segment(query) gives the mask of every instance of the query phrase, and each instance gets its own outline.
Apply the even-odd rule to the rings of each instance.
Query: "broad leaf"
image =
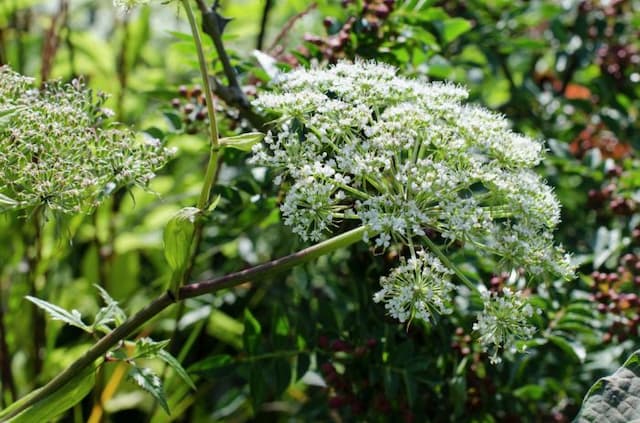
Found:
[[[26,296],[25,298],[44,310],[48,313],[53,320],[59,320],[71,325],[79,328],[87,332],[91,333],[92,329],[82,321],[80,312],[73,310],[70,312],[60,307],[40,299],[30,296]]]
[[[617,370],[613,375],[599,379],[589,390],[584,400],[580,411],[573,423],[591,422],[608,423],[625,423],[640,420],[640,349],[629,357],[622,367]]]
[[[151,394],[158,402],[168,415],[170,411],[162,385],[161,379],[149,368],[141,368],[133,365],[128,375],[128,377],[143,389]]]
[[[445,44],[450,42],[471,29],[471,23],[463,18],[454,18],[443,21],[442,37]]]

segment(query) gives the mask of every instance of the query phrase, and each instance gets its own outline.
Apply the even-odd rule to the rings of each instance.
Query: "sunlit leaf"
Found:
[[[167,414],[171,414],[162,385],[161,379],[151,369],[132,366],[128,376],[130,379],[143,389],[148,392],[157,400],[159,405],[164,409]]]
[[[76,310],[68,311],[58,306],[37,298],[30,296],[26,296],[25,298],[47,312],[53,320],[58,320],[79,328],[87,332],[91,333],[91,328],[82,321],[80,312]]]

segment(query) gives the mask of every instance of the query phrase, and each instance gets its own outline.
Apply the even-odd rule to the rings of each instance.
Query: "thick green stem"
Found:
[[[166,292],[152,301],[143,309],[131,317],[100,340],[83,355],[44,386],[22,398],[8,408],[0,412],[0,422],[4,422],[40,401],[45,399],[70,381],[87,367],[92,364],[138,328],[156,316],[174,302],[214,292],[266,277],[281,272],[362,240],[363,236],[366,232],[366,227],[362,226],[287,256],[218,278],[187,285],[180,288],[176,299],[171,292]]]
[[[197,207],[203,211],[208,207],[211,189],[215,183],[217,172],[219,148],[219,143],[217,123],[214,107],[212,92],[208,75],[207,64],[204,53],[202,42],[196,21],[189,0],[182,0],[182,4],[185,10],[190,26],[196,48],[201,76],[209,119],[209,128],[211,144],[209,160],[203,185]]]

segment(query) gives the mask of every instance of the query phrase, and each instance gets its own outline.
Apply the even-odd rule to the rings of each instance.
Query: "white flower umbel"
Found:
[[[374,302],[385,302],[385,306],[391,316],[402,322],[410,321],[415,318],[433,322],[438,315],[451,313],[455,285],[451,283],[451,276],[453,272],[442,264],[435,256],[420,250],[415,256],[406,261],[402,258],[402,263],[392,271],[389,276],[381,278],[380,283],[383,288],[374,295]]]
[[[265,136],[265,142],[254,147],[253,163],[280,169],[276,182],[290,188],[281,207],[285,222],[306,240],[319,240],[345,219],[360,221],[368,230],[364,238],[381,251],[396,243],[408,244],[413,252],[417,243],[426,243],[438,258],[423,252],[415,254],[381,281],[382,289],[375,296],[376,301],[384,301],[389,313],[403,322],[416,318],[433,321],[436,315],[449,312],[453,287],[447,267],[454,268],[428,234],[438,233],[443,245],[458,243],[494,258],[506,269],[525,268],[532,276],[547,272],[570,279],[574,269],[562,248],[553,244],[553,230],[559,222],[560,206],[552,190],[532,169],[541,162],[544,152],[543,143],[512,131],[505,117],[477,106],[464,104],[468,92],[463,87],[447,83],[430,83],[397,76],[394,68],[383,64],[342,62],[330,68],[300,69],[281,76],[272,85],[273,90],[258,97],[254,104],[260,110],[277,113],[274,132]],[[484,343],[509,348],[511,340],[531,333],[521,319],[527,312],[519,295],[509,293],[492,300],[477,324]],[[495,317],[508,312],[516,313],[504,322]],[[462,281],[475,288],[461,272],[455,272]]]
[[[489,292],[485,290],[481,292],[485,310],[478,315],[477,321],[472,328],[480,334],[479,338],[484,350],[490,354],[490,361],[495,364],[501,361],[499,354],[502,350],[511,353],[522,352],[523,348],[517,348],[517,341],[531,339],[536,330],[529,322],[534,312],[533,308],[519,292],[514,292],[505,287],[501,292]]]
[[[102,106],[106,98],[102,95],[95,96],[77,79],[70,84],[55,82],[48,84],[42,89],[36,89],[33,80],[13,72],[7,67],[0,67],[0,201],[0,209],[17,209],[32,210],[41,207],[60,213],[87,213],[118,187],[130,185],[145,185],[155,176],[154,172],[165,164],[171,152],[166,149],[155,139],[138,140],[132,131],[105,123],[111,112]]]
[[[505,117],[476,106],[463,104],[468,92],[460,86],[446,83],[429,83],[397,76],[394,68],[383,64],[342,62],[330,68],[294,70],[273,83],[273,92],[262,94],[254,103],[259,109],[278,112],[277,133],[267,135],[264,144],[255,145],[253,163],[279,168],[282,172],[277,181],[289,178],[293,186],[282,206],[285,222],[306,239],[317,240],[337,224],[344,210],[369,227],[376,246],[386,248],[393,242],[403,242],[425,234],[427,229],[438,232],[449,242],[456,240],[475,246],[480,253],[501,257],[505,267],[524,267],[533,274],[542,270],[570,277],[573,269],[562,249],[553,244],[552,232],[559,221],[560,206],[551,189],[531,168],[541,162],[544,152],[542,143],[512,131]],[[323,201],[318,197],[322,189],[328,195]],[[344,196],[339,198],[334,195],[339,189]]]

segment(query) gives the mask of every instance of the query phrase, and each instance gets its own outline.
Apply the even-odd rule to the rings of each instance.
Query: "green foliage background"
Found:
[[[170,415],[123,376],[122,363],[107,363],[97,375],[95,389],[59,421],[276,421],[389,421],[564,422],[576,416],[585,393],[597,378],[613,372],[639,344],[640,290],[638,190],[640,183],[636,148],[640,147],[638,116],[640,105],[640,5],[639,1],[432,1],[426,0],[349,2],[319,1],[314,9],[304,0],[277,1],[270,6],[262,50],[278,59],[278,69],[322,61],[359,57],[393,63],[403,74],[462,83],[471,89],[471,100],[506,114],[517,130],[548,141],[548,159],[539,170],[555,188],[563,206],[563,222],[557,236],[579,264],[579,277],[570,282],[549,281],[528,289],[540,310],[537,337],[529,342],[529,352],[492,367],[473,341],[473,303],[433,327],[416,322],[406,328],[387,318],[382,307],[371,302],[380,276],[396,263],[398,253],[374,256],[364,244],[340,251],[276,277],[187,301],[176,325],[176,306],[148,324],[139,336],[173,340],[168,348],[183,364],[197,386],[196,392],[158,361],[144,363],[163,376]],[[183,13],[174,3],[153,2],[124,16],[109,3],[86,0],[7,0],[0,3],[0,62],[39,79],[84,77],[91,87],[108,93],[117,119],[165,140],[178,154],[150,185],[151,191],[119,191],[91,215],[48,221],[43,225],[41,257],[32,260],[34,232],[22,214],[3,213],[0,217],[0,304],[4,351],[0,351],[3,407],[52,378],[95,342],[79,330],[44,318],[23,299],[29,294],[93,317],[102,304],[94,284],[103,287],[128,313],[140,309],[166,286],[171,273],[163,255],[162,229],[175,212],[196,202],[207,161],[206,125],[183,112],[189,100],[180,92],[198,85],[197,56]],[[205,280],[291,253],[304,246],[281,223],[277,206],[281,196],[272,183],[272,173],[246,165],[246,153],[227,149],[214,195],[221,196],[216,209],[208,218],[192,279]],[[249,96],[268,89],[269,69],[254,53],[266,1],[221,1],[221,15],[232,17],[223,38],[241,82]],[[449,253],[471,278],[495,287],[505,282],[495,263],[481,260],[463,246]],[[252,125],[239,117],[236,106],[217,102],[223,137],[248,131]],[[224,82],[224,75],[210,39],[204,37],[211,70]],[[351,16],[354,23],[337,48],[335,43]],[[27,284],[28,275],[35,275],[36,285]]]

